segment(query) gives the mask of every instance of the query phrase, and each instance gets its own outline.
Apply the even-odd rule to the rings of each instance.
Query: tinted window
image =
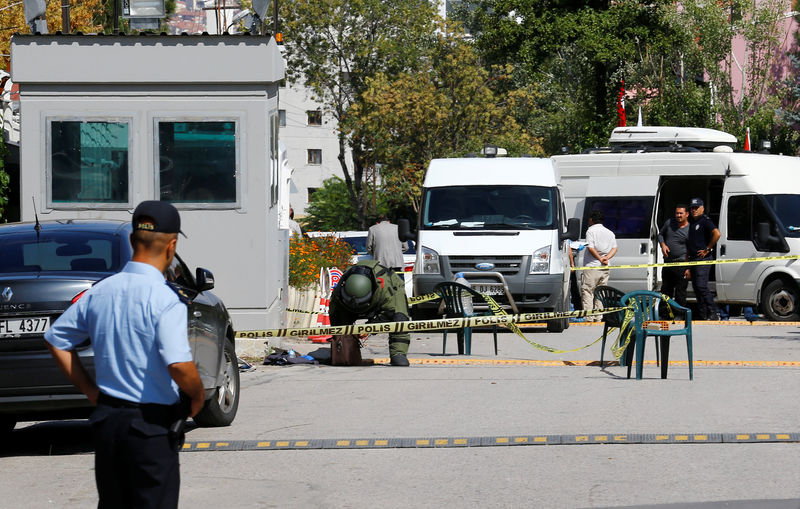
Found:
[[[773,195],[765,195],[763,198],[782,224],[783,234],[788,237],[800,237],[800,195],[777,194]]]
[[[49,185],[52,203],[128,203],[128,124],[121,122],[87,121],[51,121],[49,150],[51,172]]]
[[[39,239],[31,227],[31,233],[13,234],[0,236],[0,272],[11,273],[48,271],[99,272],[114,272],[120,269],[118,239],[112,235],[105,235],[92,232],[75,232],[53,233],[41,232]]]
[[[236,203],[237,197],[236,123],[231,121],[171,122],[158,122],[158,145],[160,165],[160,200],[176,203]]]
[[[344,237],[340,239],[344,241],[350,245],[354,248],[357,254],[362,255],[367,254],[366,243],[367,239],[365,235],[364,237]]]
[[[650,226],[654,197],[603,197],[601,198],[587,198],[582,221],[583,229],[582,237],[584,237],[588,228],[590,215],[593,210],[598,210],[604,213],[604,226],[612,231],[618,239],[633,238],[648,238],[650,234]]]
[[[422,228],[468,229],[554,229],[557,223],[557,199],[554,188],[534,186],[450,186],[452,187],[430,188],[425,193]]]
[[[778,206],[785,205],[787,202],[781,203],[774,198],[778,196],[792,196],[790,195],[773,195],[769,197],[764,197],[754,195],[732,196],[728,201],[727,240],[737,240],[752,241],[758,251],[780,251],[784,252],[789,250],[781,236],[796,235],[795,231],[787,229],[787,225],[779,227],[768,207],[765,203],[771,202]],[[759,238],[758,223],[767,223],[769,227],[767,238]],[[784,211],[784,217],[788,220],[792,220],[792,215],[796,217],[797,211]]]

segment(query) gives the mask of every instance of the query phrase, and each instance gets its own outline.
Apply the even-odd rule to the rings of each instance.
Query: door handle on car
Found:
[[[198,310],[194,310],[193,312],[193,316],[197,318],[201,317],[202,315],[202,313]]]
[[[724,256],[726,251],[726,247],[725,245],[721,245],[720,248],[720,256]]]
[[[647,243],[641,243],[640,246],[640,254],[646,254],[648,245]]]

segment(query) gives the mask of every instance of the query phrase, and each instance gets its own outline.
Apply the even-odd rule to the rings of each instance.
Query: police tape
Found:
[[[694,261],[659,263],[620,265],[590,266],[571,267],[571,270],[578,271],[596,269],[620,269],[643,268],[669,267],[678,266],[690,266],[711,265],[735,263],[742,263],[766,261],[781,260],[791,260],[800,259],[800,254],[790,255],[770,257],[736,258],[738,259],[722,259]]]
[[[291,328],[237,331],[234,337],[252,339],[282,337],[299,337],[311,335],[336,335],[394,333],[413,332],[430,330],[457,329],[468,327],[483,327],[495,325],[509,326],[519,323],[530,323],[553,319],[576,318],[598,315],[621,311],[627,308],[620,307],[614,308],[599,309],[591,311],[577,311],[546,313],[524,313],[512,315],[506,314],[499,315],[477,316],[462,318],[449,318],[415,321],[386,322],[366,324],[357,324],[342,326],[333,326],[302,328]]]

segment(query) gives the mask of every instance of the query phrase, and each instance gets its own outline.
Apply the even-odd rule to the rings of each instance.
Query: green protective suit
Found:
[[[355,265],[367,267],[372,270],[373,294],[367,309],[360,312],[350,309],[344,304],[341,294],[346,280],[352,272],[355,266],[345,271],[331,296],[329,313],[332,326],[352,325],[358,319],[366,319],[370,323],[404,321],[409,321],[410,314],[403,279],[392,270],[381,265],[375,260],[362,260]],[[411,336],[407,333],[389,333],[389,351],[390,355],[400,354],[407,355]]]

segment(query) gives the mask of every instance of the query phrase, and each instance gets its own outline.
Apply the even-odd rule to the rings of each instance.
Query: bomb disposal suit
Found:
[[[409,321],[409,312],[407,298],[404,289],[404,281],[392,270],[381,265],[376,260],[362,260],[347,270],[333,291],[330,303],[330,312],[331,325],[336,326],[351,325],[358,319],[367,319],[368,323]],[[407,356],[411,336],[407,333],[390,333],[389,338],[389,352],[392,365],[408,366]]]

